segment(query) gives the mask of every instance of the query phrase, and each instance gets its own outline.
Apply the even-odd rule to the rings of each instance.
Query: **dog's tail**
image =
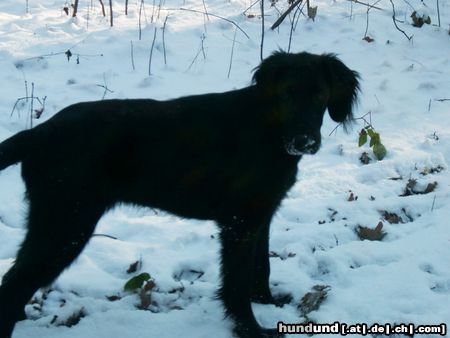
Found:
[[[26,130],[18,133],[7,139],[0,144],[0,170],[2,170],[13,164],[20,162],[31,152],[32,143],[32,134],[31,130]]]

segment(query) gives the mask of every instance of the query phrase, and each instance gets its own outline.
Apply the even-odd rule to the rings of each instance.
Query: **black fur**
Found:
[[[159,208],[182,217],[216,221],[220,229],[222,281],[218,294],[224,305],[226,314],[235,322],[235,334],[241,338],[277,337],[275,330],[260,328],[252,312],[251,301],[267,303],[276,302],[269,289],[269,259],[268,255],[269,227],[273,215],[296,179],[297,165],[303,153],[313,154],[320,148],[320,129],[326,108],[336,122],[349,122],[358,90],[358,76],[333,55],[293,54],[278,52],[265,60],[257,69],[252,86],[224,93],[190,96],[166,101],[146,100],[112,100],[78,103],[64,109],[46,122],[30,130],[20,132],[0,144],[0,169],[22,161],[22,174],[29,203],[28,232],[13,266],[3,278],[0,290],[0,338],[10,338],[15,322],[24,318],[24,306],[38,288],[48,285],[82,252],[101,216],[118,203],[128,203]]]

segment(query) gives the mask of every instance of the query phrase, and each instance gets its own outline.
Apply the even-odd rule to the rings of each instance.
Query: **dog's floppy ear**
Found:
[[[356,103],[359,90],[359,76],[357,72],[351,70],[346,66],[333,54],[322,54],[326,76],[330,90],[330,95],[328,105],[328,110],[331,118],[335,121],[344,123],[344,127],[350,123],[353,117],[352,112],[353,105]]]

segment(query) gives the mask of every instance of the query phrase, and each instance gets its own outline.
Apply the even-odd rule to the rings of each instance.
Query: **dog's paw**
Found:
[[[286,304],[292,303],[293,297],[290,293],[282,293],[274,295],[270,293],[266,293],[262,295],[254,295],[252,298],[252,302],[263,304],[272,304],[278,307],[282,307]]]

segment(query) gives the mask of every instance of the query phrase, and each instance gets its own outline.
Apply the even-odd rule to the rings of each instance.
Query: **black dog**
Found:
[[[143,100],[110,100],[75,104],[64,109],[46,122],[30,130],[20,132],[0,144],[0,170],[22,161],[22,173],[29,203],[28,232],[13,266],[3,278],[0,290],[0,338],[9,338],[17,321],[25,318],[24,307],[38,288],[48,285],[82,252],[101,216],[118,203],[128,203],[159,208],[182,217],[216,221],[220,229],[222,284],[218,293],[227,314],[235,322],[235,334],[240,337],[278,337],[276,330],[260,328],[252,312],[251,302],[276,303],[269,289],[269,272],[268,243],[271,218],[296,179],[297,165],[303,154],[315,154],[321,143],[320,129],[326,108],[336,122],[349,122],[358,91],[358,74],[347,67],[333,55],[292,54],[277,52],[262,62],[255,73],[252,86],[230,92],[192,96],[167,101]]]

